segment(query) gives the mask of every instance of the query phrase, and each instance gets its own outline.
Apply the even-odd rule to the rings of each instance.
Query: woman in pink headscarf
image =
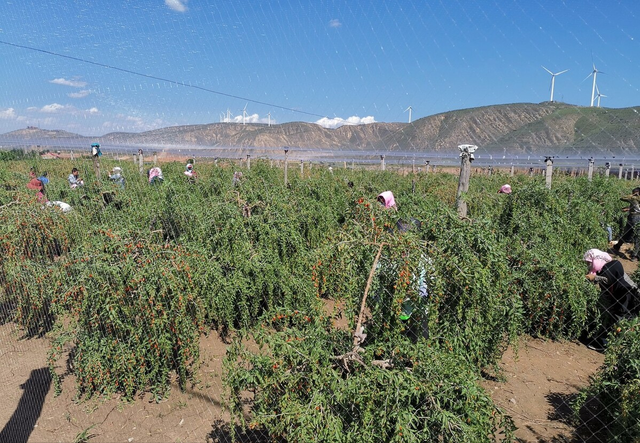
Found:
[[[589,268],[589,275],[594,275],[600,271],[604,265],[612,260],[612,257],[607,253],[598,249],[590,249],[585,253],[584,257],[584,261],[588,264]]]
[[[378,195],[377,200],[379,202],[384,205],[385,208],[393,208],[397,210],[397,208],[394,196],[392,192],[390,191],[385,191]]]

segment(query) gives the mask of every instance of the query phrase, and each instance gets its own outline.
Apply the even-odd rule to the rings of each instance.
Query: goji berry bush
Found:
[[[196,182],[185,180],[180,163],[163,164],[165,182],[152,187],[134,165],[105,159],[102,166],[121,165],[127,178],[125,190],[95,175],[89,159],[76,161],[87,184],[71,191],[64,180],[72,163],[58,160],[46,166],[52,181],[47,190],[48,199],[65,201],[74,207],[68,214],[40,203],[25,186],[29,167],[44,168],[38,159],[6,161],[0,167],[0,299],[4,321],[16,321],[28,336],[46,336],[52,341],[49,363],[57,390],[61,376],[74,376],[80,398],[118,393],[127,398],[149,391],[158,399],[167,396],[172,378],[182,387],[197,382],[201,334],[216,333],[232,341],[225,363],[226,400],[238,436],[250,427],[276,440],[307,441],[484,441],[513,439],[513,423],[505,412],[497,409],[477,382],[487,370],[496,371],[503,351],[523,334],[550,339],[576,340],[600,322],[595,286],[585,281],[584,251],[591,248],[607,249],[606,226],[620,234],[620,196],[631,191],[627,182],[598,177],[593,180],[558,177],[550,191],[540,177],[509,176],[514,192],[510,196],[495,192],[507,178],[503,175],[473,176],[468,194],[469,217],[460,220],[454,208],[457,177],[449,174],[401,174],[385,171],[312,168],[303,175],[291,170],[285,187],[282,170],[256,160],[238,184],[231,181],[236,165],[202,163]],[[375,199],[384,190],[394,191],[398,209],[384,209]],[[638,359],[624,347],[612,347],[617,361]],[[628,412],[615,413],[615,402],[608,402],[614,421]],[[620,392],[635,383],[631,377],[623,379]],[[607,386],[603,380],[593,390]]]

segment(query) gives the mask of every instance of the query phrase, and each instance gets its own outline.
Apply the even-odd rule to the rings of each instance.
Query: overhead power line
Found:
[[[143,73],[123,68],[102,63],[96,62],[81,58],[62,54],[38,48],[22,45],[0,40],[1,44],[17,48],[24,49],[71,60],[104,68],[122,72],[129,74],[146,78],[165,82],[176,85],[195,89],[222,96],[271,107],[306,115],[323,118],[327,116],[314,113],[292,108],[236,95],[214,90],[200,86],[190,84],[174,80]]]

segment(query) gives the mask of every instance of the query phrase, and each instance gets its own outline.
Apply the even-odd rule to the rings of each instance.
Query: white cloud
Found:
[[[171,9],[178,12],[185,12],[187,9],[186,4],[188,0],[165,0],[165,5],[166,5]]]
[[[89,109],[86,111],[90,114],[98,114],[99,112],[99,110],[95,107],[93,107]]]
[[[86,82],[74,80],[69,80],[62,78],[58,78],[56,79],[50,80],[50,83],[61,85],[74,87],[78,88],[82,88],[86,86],[87,84]]]
[[[329,23],[329,27],[333,28],[337,28],[342,26],[342,23],[337,19],[331,19]]]
[[[72,93],[68,93],[67,96],[71,98],[83,98],[89,95],[92,92],[89,90],[80,90],[82,91]]]
[[[46,105],[41,108],[40,107],[40,112],[47,113],[59,113],[65,110],[67,108],[63,105],[61,105],[57,103],[53,103],[53,104]]]
[[[335,129],[342,126],[347,125],[357,125],[375,123],[375,119],[373,116],[369,116],[362,118],[355,116],[351,116],[345,120],[339,117],[337,117],[330,119],[325,117],[315,122],[317,124],[325,128]]]
[[[259,114],[255,113],[256,114],[246,115],[244,119],[244,123],[254,123],[269,124],[269,123],[273,125],[277,123],[276,119],[272,116],[273,117],[265,116],[261,118]],[[228,118],[224,115],[222,115],[221,122],[228,123],[243,123],[243,116],[239,115]]]
[[[8,109],[0,110],[0,119],[7,120],[17,119],[17,116],[14,108],[6,108]]]

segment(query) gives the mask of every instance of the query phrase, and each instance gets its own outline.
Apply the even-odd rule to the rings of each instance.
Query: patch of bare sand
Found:
[[[91,442],[151,442],[206,441],[206,437],[211,433],[213,424],[220,421],[228,422],[228,416],[222,411],[221,398],[223,390],[221,379],[222,363],[227,347],[215,333],[201,339],[201,355],[203,363],[199,373],[200,382],[194,387],[190,386],[182,393],[174,382],[168,399],[156,403],[148,393],[132,402],[124,402],[116,397],[108,399],[98,398],[79,402],[75,400],[75,378],[69,375],[63,380],[61,396],[55,397],[47,366],[48,341],[44,339],[20,339],[20,332],[14,324],[0,325],[0,336],[3,352],[3,364],[0,368],[1,390],[3,401],[0,405],[0,423],[3,428],[0,440],[16,442],[70,442],[90,426]]]
[[[515,436],[523,442],[551,442],[574,441],[575,428],[569,424],[571,412],[570,403],[581,388],[586,387],[589,383],[589,379],[604,362],[604,355],[589,349],[583,344],[578,342],[557,342],[528,338],[523,338],[516,353],[513,348],[509,348],[502,358],[501,366],[506,382],[485,380],[483,384],[498,406],[512,416],[518,429]]]

